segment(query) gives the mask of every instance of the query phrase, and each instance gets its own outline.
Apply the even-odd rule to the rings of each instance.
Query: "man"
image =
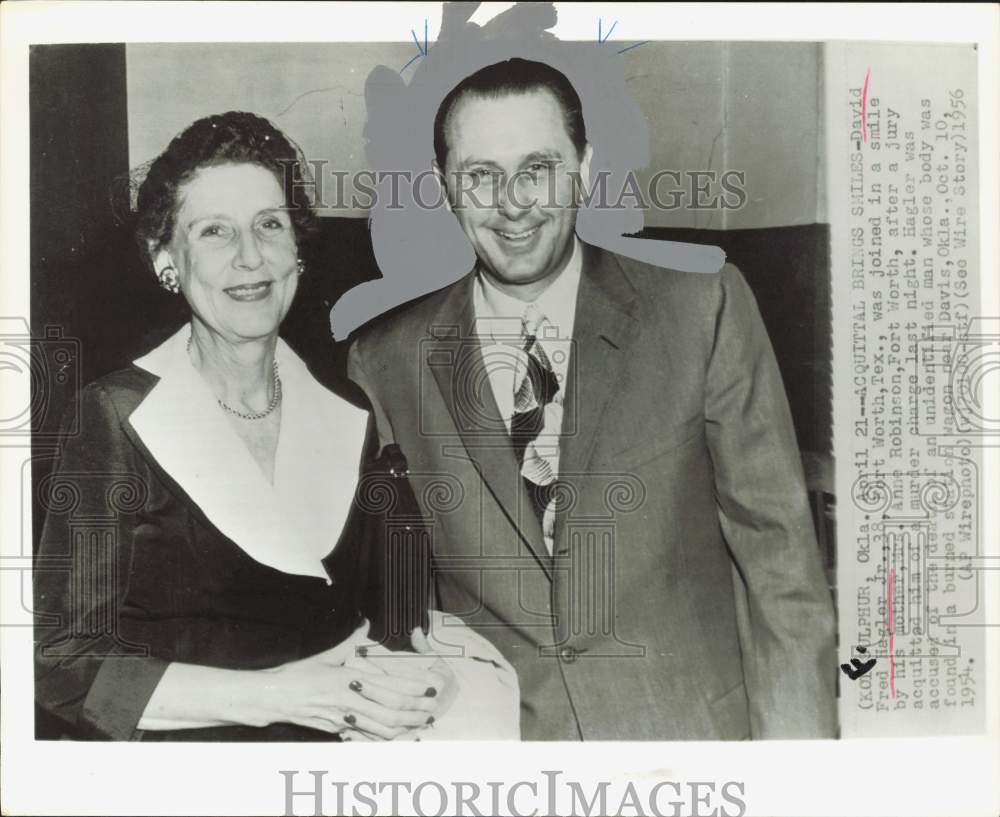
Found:
[[[437,603],[492,640],[518,671],[522,694],[522,735],[527,739],[728,739],[835,736],[833,616],[816,546],[794,434],[779,372],[752,294],[735,267],[704,275],[661,269],[587,245],[575,236],[577,180],[587,181],[591,156],[577,94],[562,73],[539,63],[514,59],[482,69],[461,82],[442,102],[435,124],[436,165],[452,208],[479,261],[469,276],[369,326],[351,347],[350,372],[371,397],[381,440],[402,446],[423,510],[432,521]]]

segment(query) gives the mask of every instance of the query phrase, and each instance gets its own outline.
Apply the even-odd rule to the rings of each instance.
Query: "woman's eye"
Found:
[[[199,233],[200,237],[207,238],[212,238],[227,237],[229,233],[229,229],[226,225],[213,223],[204,226]]]
[[[274,238],[279,237],[290,228],[290,221],[285,217],[279,214],[264,215],[256,223],[256,229],[259,234]]]

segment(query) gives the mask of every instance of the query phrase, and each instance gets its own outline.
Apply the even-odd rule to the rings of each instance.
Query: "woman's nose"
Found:
[[[257,239],[253,231],[242,231],[239,241],[235,263],[238,267],[251,270],[260,267],[263,262],[263,258],[257,245]]]

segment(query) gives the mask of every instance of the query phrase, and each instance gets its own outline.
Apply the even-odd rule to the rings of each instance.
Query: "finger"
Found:
[[[432,680],[432,684],[438,692],[438,695],[445,694],[449,690],[457,687],[458,684],[457,677],[449,664],[442,660],[437,660],[427,671]]]
[[[351,712],[344,716],[349,725],[354,729],[364,733],[370,738],[374,739],[391,740],[406,731],[403,727],[386,725],[360,712]]]
[[[344,731],[344,724],[340,722],[336,722],[328,718],[317,716],[312,717],[304,717],[295,719],[294,723],[303,726],[329,733],[334,734]]]
[[[411,634],[411,644],[418,653],[427,653],[431,652],[431,647],[425,634],[421,627],[416,627]]]
[[[348,659],[356,655],[359,649],[364,650],[367,644],[371,643],[367,636],[370,626],[366,618],[361,625],[346,639],[335,646],[323,652],[319,653],[317,657],[326,663],[341,665]]]
[[[374,656],[370,655],[366,660],[374,667],[378,668],[382,673],[396,677],[408,678],[425,684],[433,682],[435,678],[430,669],[438,659],[427,656],[406,652],[396,652],[384,656],[378,655]]]
[[[390,709],[407,710],[417,710],[429,713],[433,712],[437,706],[436,692],[432,695],[427,695],[427,688],[418,688],[407,693],[394,689],[389,685],[383,685],[381,678],[364,683],[360,681],[353,681],[350,686],[353,691],[369,700],[382,705]],[[384,679],[391,681],[386,675]]]
[[[368,699],[361,695],[356,695],[355,699],[350,704],[350,709],[344,717],[345,722],[351,726],[357,725],[363,727],[348,720],[348,716],[364,716],[372,721],[377,722],[384,727],[395,728],[417,727],[426,725],[433,722],[434,717],[423,710],[415,710],[392,708]]]
[[[434,699],[447,684],[447,679],[426,672],[415,677],[408,677],[389,673],[377,674],[368,673],[360,675],[349,683],[349,687],[353,689],[353,685],[357,683],[367,686],[374,686],[404,696],[416,699]]]
[[[456,677],[454,671],[447,661],[439,657],[435,662],[428,667],[428,672],[441,678],[448,682],[455,680]]]
[[[449,615],[436,615],[432,614],[429,628],[425,634],[419,627],[411,633],[411,642],[419,652],[428,652],[457,657],[464,656],[465,650],[461,637],[456,640],[451,637],[466,628],[459,618]],[[417,644],[426,645],[421,648]]]
[[[344,730],[341,734],[341,740],[344,742],[378,742],[383,740],[383,739],[356,728]]]

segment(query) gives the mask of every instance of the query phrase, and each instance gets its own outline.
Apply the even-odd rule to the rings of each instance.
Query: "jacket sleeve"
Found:
[[[101,385],[91,385],[84,389],[71,411],[80,412],[80,434],[64,437],[57,465],[39,486],[41,505],[47,510],[34,566],[35,654],[35,683],[37,703],[65,723],[74,737],[126,740],[134,737],[139,718],[169,662],[153,656],[150,645],[130,641],[124,605],[133,555],[133,536],[150,476],[124,434],[113,402]],[[71,426],[67,415],[64,432]]]
[[[348,355],[348,378],[365,391],[372,409],[377,443],[373,449],[378,454],[383,454],[395,441],[388,408],[382,402],[377,381],[369,376],[361,340],[355,340],[351,345]],[[430,587],[419,586],[410,590],[415,598],[426,599],[428,609],[438,605],[436,583],[433,579],[434,571],[431,554],[433,550],[432,546],[427,553],[417,553],[419,565],[427,562],[430,573]],[[387,555],[384,550],[387,543],[383,526],[378,535],[370,537],[372,541],[378,542],[383,551],[377,554],[368,554],[364,561],[366,576],[381,576],[386,569]],[[400,589],[390,590],[381,583],[377,582],[369,585],[374,598],[381,604],[394,593],[398,593]],[[408,502],[404,502],[412,507],[414,515],[419,514],[419,508],[412,494],[412,487],[407,480],[403,480],[397,489]],[[400,452],[405,459],[406,451]],[[371,604],[369,600],[362,605]]]
[[[381,451],[385,446],[393,441],[392,427],[387,412],[380,399],[377,387],[377,382],[371,378],[367,370],[367,363],[364,358],[361,339],[356,339],[351,344],[348,354],[347,370],[348,378],[364,391],[371,405],[378,439],[377,451]]]
[[[734,561],[741,643],[753,739],[836,737],[836,698],[835,623],[832,603],[821,566],[795,434],[782,381],[755,299],[739,271],[728,264],[721,273],[721,305],[717,314],[712,352],[708,365],[705,410],[708,441],[713,462],[720,523]]]

